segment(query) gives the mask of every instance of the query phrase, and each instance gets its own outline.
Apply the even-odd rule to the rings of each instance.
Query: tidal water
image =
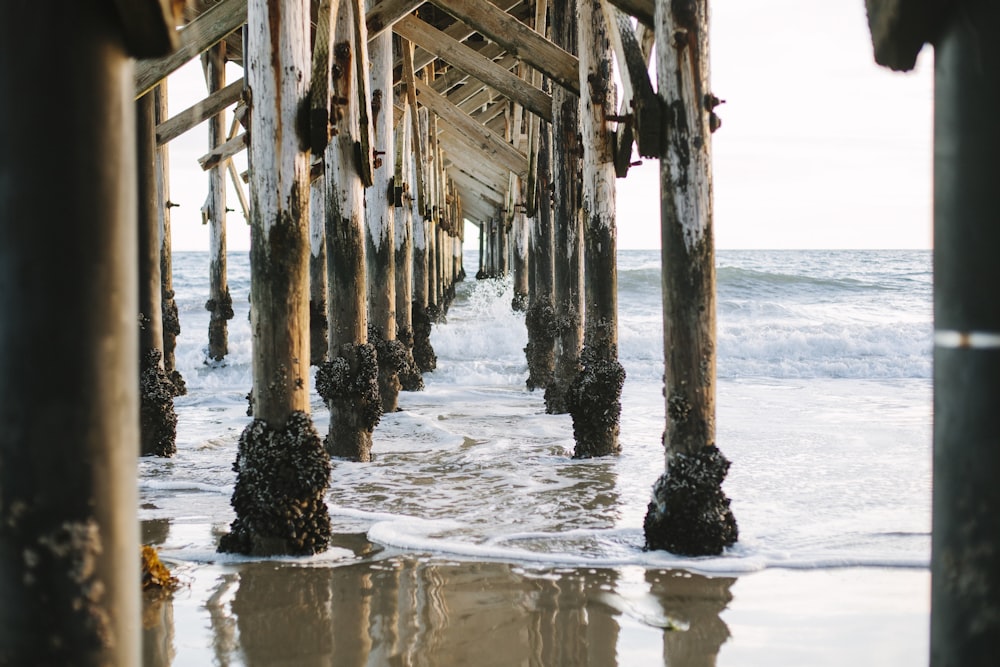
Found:
[[[309,559],[256,563],[215,552],[215,544],[234,516],[229,504],[238,436],[248,422],[246,396],[251,387],[248,259],[244,253],[229,256],[229,278],[236,314],[229,328],[230,354],[222,364],[206,364],[208,254],[176,253],[173,274],[182,327],[176,359],[190,393],[177,399],[178,451],[173,459],[142,458],[139,465],[140,517],[167,560],[195,572],[206,564],[242,564],[245,572],[286,562],[296,566],[350,568],[366,557],[358,541],[393,554],[506,568],[543,577],[569,571],[612,571],[649,589],[660,573],[682,571],[710,582],[761,572],[777,580],[792,571],[824,572],[839,582],[845,572],[905,572],[927,572],[930,552],[931,438],[931,257],[927,251],[719,251],[718,256],[718,446],[733,463],[725,487],[740,528],[740,541],[720,557],[691,559],[643,550],[642,522],[651,486],[663,469],[663,348],[658,250],[619,252],[620,359],[627,373],[623,396],[620,457],[574,461],[571,418],[545,414],[542,393],[526,391],[524,315],[512,312],[510,282],[462,282],[445,324],[435,325],[431,340],[438,356],[438,370],[425,375],[426,391],[400,394],[400,412],[384,416],[374,435],[374,463],[334,461],[328,503],[338,541],[328,552]],[[670,623],[659,607],[652,611],[634,607],[626,611],[640,627],[661,628]],[[313,416],[321,435],[328,429],[328,413],[314,392]],[[475,274],[476,257],[468,254],[465,268]]]

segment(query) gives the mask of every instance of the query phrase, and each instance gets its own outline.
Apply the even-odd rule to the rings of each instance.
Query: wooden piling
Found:
[[[399,375],[405,356],[396,336],[394,236],[394,186],[395,144],[393,129],[393,63],[392,34],[387,31],[369,41],[369,73],[375,154],[373,184],[366,194],[366,254],[368,281],[369,341],[376,347],[379,366],[379,389],[384,413],[397,411],[400,387]],[[375,0],[368,0],[367,6],[371,7]]]
[[[534,278],[526,320],[528,343],[525,351],[528,367],[527,389],[532,390],[537,388],[544,389],[552,382],[555,362],[555,344],[557,333],[554,304],[553,245],[553,224],[551,190],[552,180],[551,169],[551,129],[548,123],[543,122],[539,124],[536,182],[537,186],[535,214],[531,231],[532,259],[531,267]]]
[[[524,185],[520,180],[516,178],[514,199],[515,201],[512,221],[513,290],[512,309],[516,311],[527,311],[529,287],[529,273],[530,267],[528,253],[530,231],[528,225],[528,220],[523,202],[525,197],[522,189]]]
[[[440,317],[439,300],[440,293],[439,286],[440,281],[438,243],[439,236],[438,231],[438,222],[433,212],[427,219],[427,246],[428,304],[427,308],[428,316],[432,322],[438,322]]]
[[[175,360],[176,338],[182,331],[172,281],[172,250],[171,209],[175,204],[170,200],[169,161],[169,145],[164,143],[156,147],[157,208],[160,246],[161,307],[163,338],[162,344],[164,369],[174,386],[175,396],[186,395],[186,384],[181,374],[177,369]],[[154,88],[155,100],[155,120],[157,127],[168,118],[168,89],[166,79]]]
[[[324,179],[320,177],[312,181],[310,188],[309,216],[310,220],[310,257],[309,264],[310,286],[309,318],[310,324],[310,365],[318,366],[327,360],[328,348],[327,288],[327,257],[325,233],[326,221],[325,188]]]
[[[614,152],[615,142],[609,119],[616,111],[617,105],[612,73],[612,51],[608,25],[599,0],[581,0],[579,4],[578,42],[582,109],[580,114],[583,157],[582,186],[582,204],[584,223],[585,286],[584,347],[581,353],[581,371],[572,383],[567,398],[567,406],[573,418],[575,442],[574,457],[592,457],[618,453],[621,449],[618,440],[621,407],[620,398],[626,373],[618,360],[618,349],[615,181]]]
[[[476,273],[476,280],[481,280],[486,277],[486,228],[487,222],[484,220],[475,225],[479,228],[479,269]]]
[[[553,166],[554,287],[556,324],[559,334],[556,343],[556,359],[552,383],[545,389],[546,412],[556,414],[568,412],[566,395],[579,370],[579,359],[583,336],[583,259],[581,210],[579,196],[580,162],[578,97],[561,86],[553,88],[553,120],[552,124]],[[573,55],[577,50],[576,2],[569,0],[552,0],[550,14],[552,40]]]
[[[436,356],[430,341],[432,326],[432,319],[429,312],[429,278],[430,274],[429,253],[429,224],[427,206],[427,189],[425,181],[418,197],[411,202],[413,209],[413,283],[412,318],[414,338],[413,352],[414,360],[421,372],[432,372],[436,367]],[[420,145],[426,148],[429,126],[428,110],[422,107],[417,113],[417,128],[421,141]],[[410,158],[416,174],[418,161],[426,164],[426,149],[416,149]]]
[[[140,609],[136,472],[139,413],[138,378],[135,107],[132,57],[155,55],[127,50],[121,20],[111,3],[67,3],[56,10],[44,3],[2,3],[0,11],[0,203],[0,310],[11,315],[0,318],[0,545],[0,663],[15,665],[140,665]],[[38,93],[41,72],[59,72],[65,82],[54,105],[51,95]],[[56,156],[74,183],[53,196],[52,158]]]
[[[424,387],[421,371],[414,358],[414,335],[412,306],[413,298],[413,208],[411,200],[415,194],[414,177],[411,168],[413,136],[411,115],[414,111],[407,100],[403,100],[404,114],[395,131],[396,137],[394,211],[394,258],[396,282],[395,289],[395,301],[397,336],[403,355],[399,376],[401,388],[406,391],[421,391]]]
[[[359,151],[362,137],[370,132],[367,87],[367,41],[361,0],[332,0],[333,32],[330,65],[321,69],[332,73],[330,87],[338,102],[329,110],[333,130],[324,155],[325,171],[326,234],[328,295],[327,316],[329,324],[329,360],[317,371],[316,388],[326,401],[331,415],[325,449],[332,455],[359,461],[371,461],[372,433],[381,416],[376,351],[368,342],[368,326],[364,205],[365,195],[363,175],[371,165],[372,154]]]
[[[250,0],[247,13],[249,44],[244,48],[250,109],[251,312],[253,385],[252,404],[254,419],[241,435],[236,463],[237,478],[231,501],[237,516],[219,544],[220,550],[258,555],[315,553],[328,547],[331,529],[324,496],[329,482],[330,460],[309,416],[309,357],[308,212],[310,173],[309,138],[300,113],[306,107],[311,75],[309,46],[309,0]],[[292,468],[297,472],[291,479],[286,472]]]
[[[221,361],[228,353],[228,322],[234,315],[227,279],[226,236],[226,219],[227,215],[225,175],[227,166],[225,159],[208,170],[209,180],[208,197],[202,210],[203,216],[209,227],[209,245],[210,263],[209,298],[204,307],[210,312],[208,339],[208,358],[214,361]],[[221,41],[204,53],[202,57],[209,94],[213,94],[225,88],[226,41]],[[227,141],[224,111],[208,119],[208,134],[209,150],[213,151]]]
[[[1000,635],[1000,515],[1000,416],[997,411],[997,398],[1000,394],[1000,309],[990,287],[1000,280],[996,254],[1000,244],[1000,229],[996,221],[996,157],[1000,142],[995,110],[1000,101],[1000,49],[994,39],[1000,27],[1000,8],[995,3],[978,0],[961,3],[959,11],[934,27],[943,30],[935,48],[934,181],[934,412],[933,505],[930,664],[935,667],[950,665],[988,665],[995,662],[995,638]]]
[[[155,94],[151,91],[136,101],[137,195],[139,290],[139,307],[138,314],[140,342],[139,356],[140,412],[140,451],[142,455],[171,456],[176,452],[176,431],[177,419],[173,401],[176,390],[165,370],[162,357],[163,332],[160,242],[160,215],[156,163],[155,118]]]
[[[717,554],[737,540],[737,525],[721,486],[730,465],[715,444],[716,320],[714,247],[712,210],[711,131],[719,124],[714,120],[714,99],[709,88],[708,1],[703,0],[687,5],[658,0],[656,7],[656,43],[670,47],[657,49],[657,68],[666,140],[660,163],[661,193],[662,269],[664,321],[666,426],[664,438],[666,472],[656,481],[644,524],[647,547],[688,555]]]

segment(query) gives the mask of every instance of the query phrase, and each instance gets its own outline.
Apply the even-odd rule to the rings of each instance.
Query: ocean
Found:
[[[175,253],[174,282],[182,325],[176,360],[190,393],[177,399],[177,454],[173,459],[141,458],[138,473],[144,539],[155,544],[187,585],[172,601],[169,641],[147,664],[462,664],[461,618],[455,607],[497,618],[507,650],[525,652],[514,661],[478,658],[475,664],[702,664],[678,658],[692,647],[676,648],[697,624],[703,626],[696,644],[720,664],[783,664],[775,656],[817,664],[907,664],[926,660],[930,544],[932,279],[930,251],[718,251],[718,446],[733,463],[725,487],[741,530],[738,543],[717,558],[684,558],[643,549],[642,523],[652,484],[663,470],[663,367],[659,251],[619,251],[620,359],[627,373],[622,400],[620,457],[574,461],[570,416],[545,414],[542,391],[526,391],[524,314],[511,312],[511,281],[461,282],[445,324],[434,325],[431,341],[438,356],[437,370],[425,375],[426,391],[400,394],[400,411],[383,417],[374,434],[373,463],[334,461],[328,502],[337,539],[329,551],[310,558],[257,560],[215,553],[215,544],[234,517],[229,504],[238,436],[248,422],[246,396],[251,386],[248,259],[246,253],[229,254],[229,282],[236,314],[229,327],[230,354],[222,363],[206,364],[208,253]],[[358,660],[324,662],[317,657],[334,650],[335,638],[309,647],[306,659],[283,663],[257,651],[246,627],[266,628],[266,597],[240,618],[238,599],[262,570],[284,572],[286,585],[269,583],[274,605],[305,572],[332,579],[307,584],[325,602],[295,606],[299,627],[341,625],[332,611],[340,575],[356,572],[369,604],[367,629],[347,632],[367,636],[366,652],[352,644]],[[546,654],[562,641],[558,622],[548,634],[539,620],[574,605],[583,612],[573,628],[610,624],[582,661]],[[711,613],[671,608],[670,577],[691,581],[715,603]],[[766,629],[807,627],[797,639],[765,640]],[[314,391],[313,418],[321,435],[328,427],[328,413]],[[459,584],[470,571],[478,571],[478,602]],[[374,604],[385,572],[392,573],[389,600]],[[473,251],[464,257],[470,277],[478,265]],[[837,642],[844,632],[855,633],[852,647]],[[797,588],[814,603],[796,607]],[[392,607],[388,622],[370,609]],[[858,627],[844,625],[857,608]]]

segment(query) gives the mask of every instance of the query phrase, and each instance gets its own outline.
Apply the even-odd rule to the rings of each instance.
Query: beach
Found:
[[[659,321],[657,252],[623,251],[620,255],[621,360],[628,374],[622,400],[621,456],[574,461],[570,417],[545,414],[541,393],[525,390],[523,315],[511,312],[509,283],[463,282],[446,322],[431,332],[440,363],[423,392],[401,394],[399,412],[385,416],[375,432],[372,464],[334,461],[328,500],[335,536],[332,548],[311,558],[255,559],[217,554],[214,547],[231,522],[232,464],[250,387],[246,257],[230,255],[230,283],[237,317],[230,322],[231,355],[223,365],[203,363],[208,314],[203,310],[207,255],[181,252],[174,275],[183,326],[177,361],[191,392],[178,400],[178,454],[170,460],[143,458],[138,471],[144,542],[156,545],[183,585],[171,598],[146,602],[146,665],[659,665],[909,665],[927,662],[929,614],[930,470],[930,264],[928,252],[720,253],[718,445],[733,463],[725,487],[740,527],[740,541],[720,557],[692,559],[644,550],[641,524],[652,484],[663,469],[662,334]],[[329,428],[326,409],[314,395],[313,418],[321,435]]]

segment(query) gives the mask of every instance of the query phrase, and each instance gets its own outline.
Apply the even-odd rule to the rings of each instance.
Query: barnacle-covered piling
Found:
[[[678,453],[671,458],[666,471],[655,483],[643,525],[647,548],[668,551],[675,554],[692,556],[717,555],[738,540],[738,530],[735,518],[730,508],[730,501],[720,487],[731,464],[714,445],[700,448],[690,453]]]
[[[285,554],[296,555],[309,555],[325,550],[329,543],[331,528],[325,497],[329,482],[330,460],[308,414],[295,411],[282,428],[276,428],[257,418],[241,434],[234,469],[238,473],[231,502],[237,514],[229,532],[220,538],[219,551],[262,556]]]
[[[316,387],[319,394],[326,402],[330,410],[330,429],[325,441],[325,446],[330,455],[357,461],[371,461],[372,432],[379,422],[382,414],[382,403],[379,390],[379,373],[377,353],[374,345],[345,343],[340,346],[330,360],[319,366],[316,376]]]
[[[668,46],[657,50],[658,89],[663,108],[672,110],[661,121],[667,131],[660,162],[661,190],[661,253],[664,325],[666,429],[664,435],[665,471],[654,487],[645,523],[647,547],[694,555],[715,555],[738,538],[736,523],[720,486],[730,465],[715,447],[716,391],[716,293],[712,205],[711,132],[718,127],[708,81],[708,13],[706,3],[672,3],[657,14],[656,43]]]

